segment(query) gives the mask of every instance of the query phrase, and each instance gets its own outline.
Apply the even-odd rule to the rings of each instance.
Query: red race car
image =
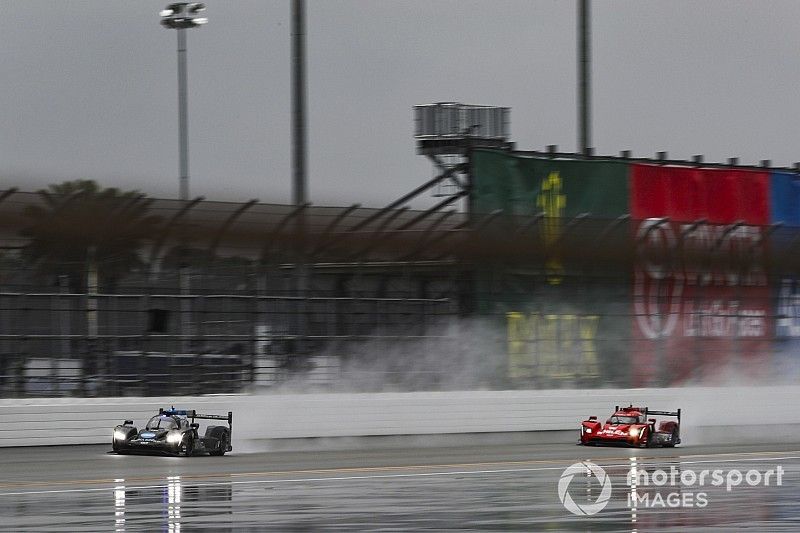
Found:
[[[636,407],[631,404],[628,408],[616,406],[613,415],[603,424],[598,421],[596,416],[591,416],[581,423],[580,434],[580,445],[620,445],[642,447],[653,447],[657,446],[672,447],[681,442],[680,435],[680,427],[681,409],[674,412],[668,411],[657,411],[644,407]],[[656,430],[656,418],[647,418],[651,415],[677,417],[677,421],[662,421]]]

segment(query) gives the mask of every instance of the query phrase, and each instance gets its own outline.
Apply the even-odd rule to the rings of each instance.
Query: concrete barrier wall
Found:
[[[562,430],[577,430],[580,421],[592,414],[604,419],[616,405],[643,405],[660,410],[683,409],[683,437],[685,442],[713,427],[741,428],[740,434],[768,438],[758,430],[800,422],[800,386],[776,387],[682,388],[664,389],[418,392],[414,393],[247,395],[149,398],[35,399],[0,399],[0,447],[66,444],[110,443],[113,426],[131,418],[139,428],[161,407],[172,406],[217,414],[234,411],[234,440],[444,434]]]

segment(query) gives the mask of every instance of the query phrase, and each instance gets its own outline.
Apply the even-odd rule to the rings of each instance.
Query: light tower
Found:
[[[469,194],[472,186],[470,158],[473,148],[513,149],[513,143],[508,141],[510,128],[510,108],[492,106],[470,105],[453,102],[442,102],[414,106],[415,124],[415,138],[417,142],[417,153],[428,157],[433,163],[436,174],[446,174],[448,179],[439,181],[433,195],[439,197],[443,197],[445,203],[449,199],[467,196],[466,212],[471,213],[472,208]]]
[[[184,209],[189,208],[189,165],[188,142],[187,51],[186,30],[207,24],[208,18],[199,15],[206,10],[205,4],[198,2],[175,2],[167,5],[159,14],[161,18],[161,24],[164,28],[177,30],[178,85],[179,145],[179,198]],[[191,310],[189,299],[185,297],[180,299],[181,319],[181,349],[182,353],[188,353],[190,344],[188,337],[192,332],[190,317]],[[184,233],[181,237],[179,275],[179,284],[181,295],[187,297],[190,293],[191,279],[187,272],[185,257],[186,238]]]
[[[187,48],[185,30],[201,26],[208,22],[207,18],[197,15],[207,9],[203,3],[195,2],[176,2],[168,5],[159,14],[161,18],[161,24],[164,28],[177,30],[178,78],[179,124],[179,197],[182,202],[188,202],[189,196],[188,128],[187,79],[187,64],[186,60]]]

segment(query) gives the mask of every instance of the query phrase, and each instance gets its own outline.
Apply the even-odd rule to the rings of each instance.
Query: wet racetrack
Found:
[[[409,531],[430,530],[517,531],[569,530],[592,531],[682,531],[700,529],[771,531],[800,529],[800,445],[724,446],[686,446],[670,449],[587,448],[566,444],[515,445],[310,452],[236,453],[228,456],[183,458],[112,455],[106,446],[80,446],[3,449],[0,460],[3,475],[0,484],[0,531],[283,531],[336,530]],[[567,511],[559,499],[558,482],[566,466],[585,459],[601,466],[609,474],[613,487],[608,505],[594,516],[577,516]],[[783,471],[780,487],[770,483],[713,486],[710,481],[701,486],[656,486],[655,471],[674,472],[714,470],[766,471],[780,466]],[[597,502],[602,493],[600,479],[579,474],[568,484],[568,493],[577,504]],[[626,478],[630,471],[654,475],[650,484],[630,486]],[[669,505],[681,499],[681,507]]]

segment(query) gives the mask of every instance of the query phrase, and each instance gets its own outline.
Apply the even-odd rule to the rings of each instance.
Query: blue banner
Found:
[[[772,172],[770,178],[770,199],[771,223],[775,223],[780,222],[788,226],[800,226],[800,177],[797,173],[783,172]]]

